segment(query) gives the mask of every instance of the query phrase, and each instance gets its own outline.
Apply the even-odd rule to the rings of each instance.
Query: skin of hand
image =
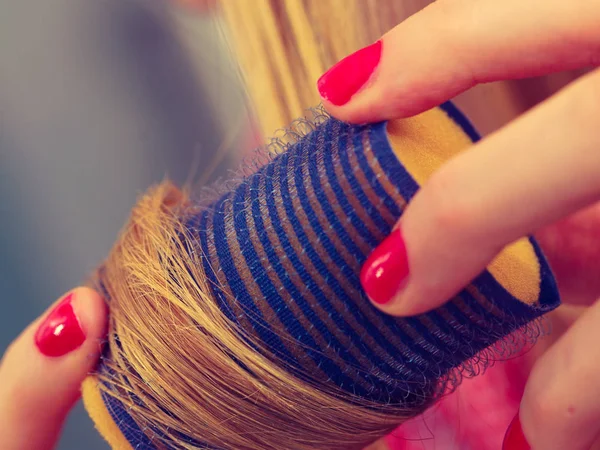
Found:
[[[380,40],[340,61],[320,78],[317,85],[326,109],[340,120],[362,123],[405,117],[420,113],[480,83],[539,76],[560,71],[593,68],[588,73],[444,165],[415,196],[390,236],[374,251],[362,270],[363,287],[377,308],[392,315],[407,316],[425,312],[443,304],[483,270],[504,246],[526,235],[536,234],[553,267],[564,300],[585,307],[579,316],[533,365],[518,417],[525,442],[522,447],[506,443],[505,448],[588,450],[600,432],[600,331],[600,239],[600,135],[597,124],[600,113],[600,70],[595,68],[600,61],[600,0],[439,0],[385,34]]]
[[[97,364],[107,327],[107,308],[103,299],[95,292],[87,288],[76,288],[63,296],[49,310],[27,327],[17,339],[9,346],[0,362],[0,447],[4,450],[49,450],[55,448],[64,422],[69,412],[80,397],[80,386],[86,376]]]

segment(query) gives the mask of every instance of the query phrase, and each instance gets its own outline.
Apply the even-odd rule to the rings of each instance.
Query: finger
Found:
[[[320,78],[317,84],[325,107],[334,116],[345,121],[361,123],[408,116],[421,112],[441,103],[476,84],[504,79],[522,78],[593,65],[600,61],[600,2],[593,0],[576,0],[569,2],[562,0],[438,0],[389,32],[378,42],[351,55],[334,66]]]
[[[0,447],[4,450],[53,449],[67,414],[79,397],[81,383],[97,361],[106,327],[106,307],[101,297],[92,290],[85,288],[77,288],[69,293],[44,315],[29,326],[9,347],[0,364]]]
[[[542,356],[535,366],[528,380],[521,404],[519,417],[523,435],[533,450],[539,449],[550,450],[559,449],[588,450],[600,433],[600,379],[598,375],[600,368],[600,348],[592,343],[600,341],[600,301],[587,310],[562,338]],[[518,441],[521,437],[515,432],[520,426],[515,426],[507,436],[503,449],[510,450],[520,448]]]
[[[600,89],[600,72],[596,71],[580,80],[497,133],[456,157],[440,169],[416,195],[404,213],[396,230],[377,248],[364,265],[362,273],[363,286],[371,299],[384,311],[394,315],[412,315],[437,307],[457,293],[481,272],[505,246],[547,224],[551,223],[600,199],[600,135],[597,131],[596,118],[600,112],[600,104],[597,100]]]

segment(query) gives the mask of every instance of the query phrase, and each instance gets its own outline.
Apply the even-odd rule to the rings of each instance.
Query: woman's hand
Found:
[[[524,435],[533,449],[587,449],[600,431],[600,303],[593,304],[600,294],[600,173],[600,71],[596,69],[442,167],[413,199],[392,235],[375,251],[363,270],[363,284],[372,301],[385,312],[400,316],[416,314],[438,307],[481,272],[505,245],[537,231],[555,269],[564,299],[592,305],[535,364],[522,401],[520,416]],[[334,116],[350,122],[370,122],[413,115],[434,106],[479,83],[541,75],[557,71],[594,66],[600,61],[600,0],[439,0],[386,34],[381,41],[358,52],[337,64],[320,79],[318,85],[325,107]],[[518,449],[509,439],[507,448]]]
[[[97,363],[101,349],[101,341],[106,337],[107,309],[102,298],[92,290],[85,288],[77,288],[64,296],[46,313],[30,325],[9,347],[0,363],[0,447],[4,450],[48,450],[54,448],[67,415],[80,396],[80,384]]]

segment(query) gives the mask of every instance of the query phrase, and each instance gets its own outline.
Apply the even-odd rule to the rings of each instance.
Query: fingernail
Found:
[[[317,83],[318,89],[321,97],[334,105],[339,106],[346,104],[359,89],[370,79],[372,74],[379,63],[382,51],[382,41],[380,40],[375,43],[360,50],[352,54],[341,60],[320,77]]]
[[[53,357],[60,357],[80,347],[85,340],[85,335],[72,306],[73,292],[64,298],[47,316],[39,327],[35,336],[35,343],[41,353],[46,356]]]
[[[409,273],[409,267],[406,248],[403,236],[400,228],[397,228],[377,247],[369,257],[363,266],[361,272],[361,282],[364,290],[371,300],[378,304],[385,304],[392,300],[400,290]]]
[[[503,443],[502,450],[530,450],[530,446],[527,442],[523,433],[518,413],[512,421],[507,430]]]

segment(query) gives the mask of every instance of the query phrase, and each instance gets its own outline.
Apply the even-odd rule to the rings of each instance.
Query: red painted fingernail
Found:
[[[406,248],[403,236],[400,228],[397,228],[374,250],[365,263],[362,268],[360,277],[363,288],[372,301],[379,304],[385,304],[392,300],[399,291],[409,273],[409,267]]]
[[[44,320],[40,326],[35,336],[35,343],[41,353],[50,357],[57,357],[62,356],[80,347],[85,340],[85,335],[82,329],[79,321],[75,314],[72,304],[73,294],[71,293],[62,300],[48,316]]]
[[[382,41],[380,40],[375,43],[360,50],[352,54],[341,60],[320,77],[317,83],[320,96],[334,105],[339,106],[346,104],[359,89],[370,79],[372,74],[380,61],[382,50]]]
[[[509,426],[505,435],[502,450],[530,450],[530,446],[527,442],[523,433],[518,412],[517,414]]]

